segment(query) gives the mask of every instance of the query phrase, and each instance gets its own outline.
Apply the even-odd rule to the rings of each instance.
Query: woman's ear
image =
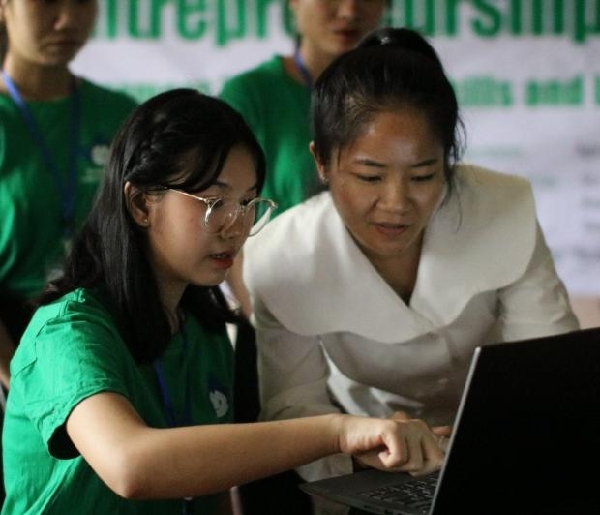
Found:
[[[315,146],[314,141],[311,141],[309,145],[309,149],[314,158],[319,178],[322,184],[327,185],[329,182],[328,173],[326,167],[321,160],[315,153]]]
[[[148,227],[149,223],[149,212],[146,200],[148,199],[145,193],[144,193],[129,181],[127,181],[124,186],[123,190],[127,207],[135,223],[139,226],[144,227]]]

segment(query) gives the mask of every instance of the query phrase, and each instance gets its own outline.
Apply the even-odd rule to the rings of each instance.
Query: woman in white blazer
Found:
[[[245,247],[245,278],[254,301],[262,411],[263,419],[283,419],[338,411],[375,416],[391,416],[400,411],[411,417],[424,419],[431,427],[453,424],[474,346],[501,341],[512,341],[578,329],[578,324],[537,220],[531,188],[525,178],[493,172],[476,166],[459,165],[462,129],[456,97],[434,49],[417,33],[404,29],[379,29],[354,50],[336,60],[316,82],[313,100],[314,141],[311,146],[320,176],[328,190],[279,216]],[[336,456],[300,469],[307,480],[351,471],[352,463],[346,456]]]

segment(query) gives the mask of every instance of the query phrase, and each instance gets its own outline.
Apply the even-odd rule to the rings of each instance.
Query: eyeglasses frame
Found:
[[[254,224],[250,227],[249,236],[257,234],[268,222],[272,213],[279,205],[271,199],[264,197],[257,196],[252,199],[246,204],[234,201],[236,209],[230,223],[219,230],[214,232],[210,230],[209,220],[212,210],[217,203],[227,198],[220,195],[208,198],[197,195],[175,188],[165,186],[162,188],[166,191],[171,191],[203,202],[207,207],[203,220],[204,226],[209,233],[213,234],[217,234],[234,224],[238,219],[240,215],[244,218],[250,207],[258,202],[267,202],[269,211],[269,218],[256,232],[252,233],[252,228]]]

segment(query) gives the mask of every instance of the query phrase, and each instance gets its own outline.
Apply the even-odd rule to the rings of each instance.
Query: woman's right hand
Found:
[[[442,450],[445,454],[447,450],[449,442],[452,432],[452,426],[448,425],[443,426],[432,426],[431,430],[436,437],[437,444]],[[389,417],[396,420],[408,420],[412,418],[409,413],[405,411],[396,411]]]
[[[424,475],[439,469],[444,459],[444,453],[438,444],[439,439],[424,421],[419,419],[397,418],[384,419],[344,415],[340,415],[339,445],[340,451],[355,456],[363,464],[380,469],[405,471],[415,475]]]

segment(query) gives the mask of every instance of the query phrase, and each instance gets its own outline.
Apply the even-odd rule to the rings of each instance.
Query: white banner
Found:
[[[399,26],[407,25],[422,30],[436,47],[456,89],[466,124],[468,149],[465,160],[528,177],[533,183],[540,221],[557,262],[558,271],[572,295],[600,296],[600,0],[394,0],[384,23]],[[293,46],[293,30],[282,0],[100,0],[100,16],[94,38],[75,60],[74,69],[93,80],[127,90],[141,100],[170,87],[193,87],[217,95],[225,77],[254,66],[275,53],[287,53]]]

